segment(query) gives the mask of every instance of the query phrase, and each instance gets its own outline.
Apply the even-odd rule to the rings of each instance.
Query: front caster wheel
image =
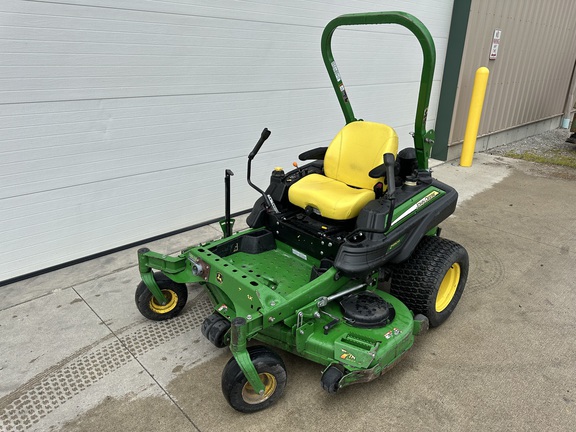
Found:
[[[225,397],[229,404],[238,411],[245,413],[255,412],[267,408],[274,403],[282,396],[287,380],[286,368],[281,358],[274,352],[263,346],[248,347],[249,355],[265,387],[264,393],[260,394],[256,393],[248,381],[234,357],[229,360],[224,369],[222,375],[222,390]]]
[[[156,300],[142,280],[136,289],[135,298],[136,306],[143,316],[151,320],[160,321],[170,319],[178,315],[184,307],[187,301],[188,295],[187,285],[174,282],[162,273],[157,272],[153,274],[156,282],[167,300],[166,304],[162,305]]]

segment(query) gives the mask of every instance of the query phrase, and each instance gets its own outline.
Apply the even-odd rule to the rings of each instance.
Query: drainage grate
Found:
[[[111,373],[134,359],[133,355],[138,357],[170,340],[199,327],[207,315],[211,313],[212,307],[207,296],[201,295],[192,300],[184,312],[172,320],[161,322],[151,322],[125,335],[119,336],[120,340],[114,339],[104,345],[97,346],[87,351],[82,351],[60,367],[51,371],[37,382],[37,378],[10,395],[0,400],[0,431],[7,432],[26,430],[73,397]]]
[[[168,340],[173,339],[200,326],[206,316],[213,311],[211,303],[206,295],[201,295],[201,299],[181,315],[171,320],[162,322],[154,322],[147,326],[138,329],[132,333],[119,337],[131,353],[138,357],[151,350]]]

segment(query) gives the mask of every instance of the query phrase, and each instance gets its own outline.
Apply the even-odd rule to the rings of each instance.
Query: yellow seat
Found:
[[[367,174],[373,169],[383,163],[383,154],[390,153],[396,155],[398,147],[398,140],[396,132],[390,127],[383,124],[363,121],[356,121],[348,124],[339,132],[329,146],[324,159],[324,175],[316,174],[307,175],[291,186],[289,190],[289,199],[291,203],[302,208],[312,207],[324,217],[337,220],[345,220],[357,217],[361,209],[370,201],[375,199],[374,186],[384,179],[373,179]]]

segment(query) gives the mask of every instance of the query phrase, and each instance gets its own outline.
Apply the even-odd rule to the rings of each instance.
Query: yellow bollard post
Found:
[[[472,163],[481,115],[485,96],[489,73],[488,67],[480,67],[476,72],[470,105],[465,134],[460,161],[460,166],[466,167],[470,167]]]

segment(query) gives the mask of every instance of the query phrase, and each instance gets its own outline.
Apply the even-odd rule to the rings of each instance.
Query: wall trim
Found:
[[[432,149],[432,158],[445,161],[448,157],[449,151],[448,143],[456,100],[460,72],[472,0],[454,0],[447,50],[439,99],[436,123],[435,128],[435,144]]]

